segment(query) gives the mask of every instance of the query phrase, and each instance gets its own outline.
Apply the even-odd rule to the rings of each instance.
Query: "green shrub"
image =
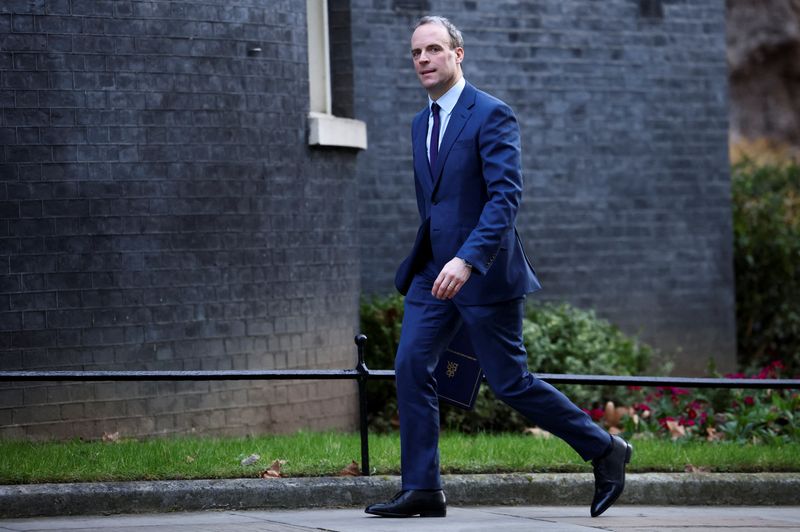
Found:
[[[634,375],[646,373],[652,356],[652,348],[622,333],[618,328],[607,321],[597,317],[594,311],[578,309],[567,304],[529,306],[526,319],[523,323],[523,334],[530,370],[543,373]],[[582,406],[609,400],[619,400],[626,390],[620,387],[602,386],[568,385],[560,387],[573,401]]]
[[[800,372],[800,259],[800,165],[793,163],[759,166],[749,160],[733,166],[732,179],[734,226],[734,257],[736,285],[738,352],[740,367],[751,368],[762,366],[774,360],[783,360],[790,375]]]
[[[369,369],[393,369],[396,350],[399,343],[403,312],[403,296],[394,295],[382,298],[362,299],[360,307],[360,332],[368,336],[365,352],[365,363]],[[384,381],[370,380],[367,385],[368,411],[371,428],[378,431],[385,431],[393,428],[392,421],[396,421],[397,404],[394,381]]]
[[[565,373],[631,375],[643,372],[648,366],[652,352],[650,348],[626,336],[610,323],[597,317],[594,312],[578,309],[567,304],[530,305],[523,325],[523,334],[531,371],[543,373]],[[403,311],[402,298],[397,296],[361,302],[361,329],[368,337],[366,363],[372,369],[392,369],[400,331]],[[529,424],[523,417],[495,398],[488,386],[483,384],[474,411],[468,412],[443,404],[441,410],[441,421],[444,426],[470,433],[484,431],[490,432],[520,430]],[[394,382],[375,382],[368,384],[368,397],[371,426],[377,430],[386,430],[397,426]],[[585,407],[595,404],[602,404],[607,400],[624,400],[628,393],[626,388],[587,386],[562,386],[562,390],[579,405]]]

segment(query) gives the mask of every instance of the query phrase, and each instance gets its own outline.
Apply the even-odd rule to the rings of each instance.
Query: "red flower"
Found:
[[[595,408],[590,410],[585,408],[582,408],[583,411],[591,417],[593,421],[599,421],[604,415],[604,410],[599,408]]]
[[[697,413],[693,408],[689,408],[687,412],[688,417],[693,420],[694,419],[696,418],[698,414]]]
[[[650,411],[651,409],[649,405],[645,403],[638,403],[634,404],[634,410],[645,411]]]
[[[687,395],[691,392],[687,389],[675,387],[658,387],[658,391],[667,392],[674,396]]]
[[[643,388],[640,386],[628,386],[627,389],[631,391],[639,391]]]
[[[658,422],[661,427],[665,429],[667,428],[667,424],[666,426],[667,421],[675,421],[674,417],[669,416],[667,417],[663,417],[658,419]]]
[[[749,406],[753,406],[755,402],[754,398],[751,396],[746,396],[744,399],[744,401],[745,405]]]

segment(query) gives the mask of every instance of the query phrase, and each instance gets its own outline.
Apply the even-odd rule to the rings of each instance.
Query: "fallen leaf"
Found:
[[[635,412],[635,409],[631,407],[615,406],[613,402],[609,401],[605,404],[603,418],[605,425],[610,429],[615,428],[620,432],[614,432],[617,434],[623,432],[619,428],[624,417],[629,416],[635,416],[634,421],[638,425],[638,417]]]
[[[195,460],[194,456],[188,455],[185,457],[185,461],[188,463],[193,463]]]
[[[261,457],[260,456],[260,455],[254,453],[245,458],[240,461],[241,466],[247,466],[252,465],[259,461]]]
[[[339,471],[338,476],[361,476],[360,465],[355,461],[351,461],[351,463],[346,467]]]
[[[118,430],[117,432],[110,433],[104,432],[101,438],[103,442],[107,442],[114,443],[119,442],[120,438],[120,434]]]
[[[281,472],[280,474],[281,466],[286,462],[282,460],[274,460],[270,467],[262,472],[260,476],[262,479],[273,478],[277,478],[281,477]]]
[[[553,435],[551,433],[542,429],[538,427],[528,427],[523,430],[523,433],[530,435],[537,438],[548,439]]]
[[[724,439],[724,433],[718,432],[715,428],[711,427],[707,427],[706,431],[707,435],[706,439],[710,442],[716,441],[720,441]]]
[[[677,422],[673,420],[667,420],[666,423],[667,428],[669,431],[672,439],[676,440],[686,435],[685,428]]]
[[[616,414],[616,409],[614,404],[612,401],[608,401],[605,405],[604,414],[603,418],[607,426],[613,426],[617,425],[618,421]]]
[[[706,473],[711,471],[708,468],[695,466],[691,464],[687,464],[684,469],[685,472],[690,473]]]

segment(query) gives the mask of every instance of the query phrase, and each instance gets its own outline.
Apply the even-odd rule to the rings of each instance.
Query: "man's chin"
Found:
[[[423,88],[429,91],[433,90],[440,85],[439,81],[438,80],[426,79],[422,78],[421,77],[420,82]]]

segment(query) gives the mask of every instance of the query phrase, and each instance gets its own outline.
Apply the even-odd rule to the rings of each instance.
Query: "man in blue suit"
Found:
[[[439,414],[434,371],[439,358],[463,324],[491,388],[497,396],[539,426],[565,440],[585,460],[593,461],[596,485],[590,515],[597,516],[614,503],[624,488],[625,467],[633,450],[623,439],[607,434],[559,391],[529,373],[522,335],[524,296],[541,288],[514,225],[522,194],[520,132],[513,112],[506,104],[465,82],[461,67],[464,54],[462,33],[444,17],[428,16],[419,20],[411,37],[411,52],[416,73],[429,98],[429,105],[414,118],[412,126],[413,161],[417,200],[421,223],[413,249],[396,274],[396,286],[406,297],[401,337],[395,363],[401,438],[402,490],[389,502],[370,505],[365,512],[385,517],[445,517],[446,499],[441,488],[438,446]]]

